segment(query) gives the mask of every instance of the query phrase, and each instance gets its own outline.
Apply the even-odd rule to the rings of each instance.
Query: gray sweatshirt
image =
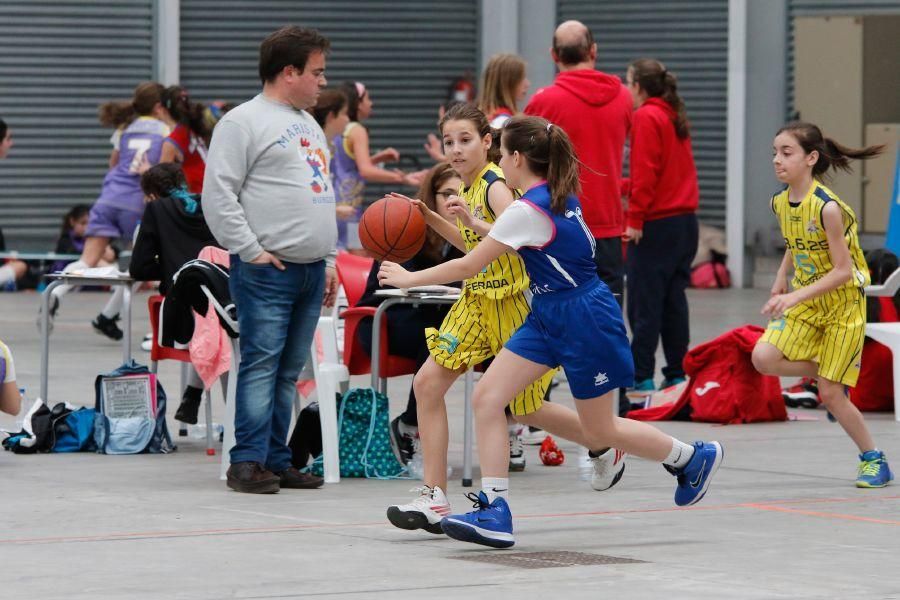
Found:
[[[228,112],[215,128],[208,154],[202,197],[204,215],[211,231],[222,246],[245,261],[254,260],[265,250],[282,260],[294,263],[310,263],[324,259],[333,266],[337,234],[334,193],[329,171],[330,155],[324,132],[308,112],[295,109],[260,95]]]

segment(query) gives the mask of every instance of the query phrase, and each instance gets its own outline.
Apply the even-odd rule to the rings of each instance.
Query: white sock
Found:
[[[694,453],[694,448],[692,445],[686,444],[672,437],[673,446],[668,456],[663,460],[663,464],[671,466],[675,468],[682,468],[688,464]]]
[[[9,265],[5,265],[0,268],[0,286],[5,285],[6,283],[15,279],[15,272],[13,268]]]
[[[111,319],[118,315],[123,305],[124,295],[124,288],[121,286],[116,286],[111,295],[111,297],[101,312],[106,318]]]
[[[509,483],[508,478],[493,478],[487,477],[482,479],[482,490],[487,497],[489,503],[498,497],[501,497],[508,501]]]

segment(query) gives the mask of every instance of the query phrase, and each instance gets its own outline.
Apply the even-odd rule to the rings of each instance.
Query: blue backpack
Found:
[[[110,417],[105,410],[103,399],[103,379],[135,375],[151,375],[146,366],[140,365],[131,359],[113,372],[99,375],[95,380],[96,414],[93,430],[93,435],[98,453],[111,454],[168,453],[177,449],[171,440],[165,419],[166,403],[166,395],[162,386],[153,375],[150,380],[155,382],[156,392],[156,414],[151,416],[119,417]]]
[[[389,425],[388,398],[371,388],[355,388],[348,391],[341,400],[338,413],[340,477],[363,477],[381,479],[406,478],[406,468],[397,458],[392,449],[389,436]],[[324,474],[323,457],[320,453],[309,468],[310,472],[320,477]]]

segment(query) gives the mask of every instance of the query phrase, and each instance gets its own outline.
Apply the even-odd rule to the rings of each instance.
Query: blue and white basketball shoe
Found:
[[[480,492],[476,495],[471,493],[465,495],[474,503],[475,510],[469,513],[446,516],[441,521],[441,527],[444,533],[454,539],[488,546],[496,548],[507,548],[514,545],[512,517],[508,504],[503,498],[499,497],[489,503],[484,492]]]
[[[724,450],[718,442],[702,442],[698,441],[693,443],[694,449],[694,454],[687,465],[679,469],[665,465],[666,469],[677,477],[677,486],[674,499],[677,506],[690,506],[700,501],[707,491],[712,478],[719,466],[724,456]]]

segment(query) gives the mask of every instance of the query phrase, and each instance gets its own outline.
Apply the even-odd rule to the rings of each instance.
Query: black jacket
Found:
[[[187,213],[181,201],[169,196],[147,203],[141,222],[137,239],[134,245],[129,270],[132,277],[141,281],[160,281],[160,292],[166,295],[171,286],[174,274],[187,262],[196,258],[205,246],[219,246],[209,229],[203,216],[201,206],[194,215]]]
[[[230,337],[237,338],[239,334],[235,306],[230,297],[229,284],[229,273],[227,268],[202,260],[191,260],[174,274],[172,285],[161,307],[160,332],[160,345],[168,347],[182,347],[190,342],[194,332],[194,319],[192,310],[202,315],[206,315],[211,303],[218,316],[220,323]]]

